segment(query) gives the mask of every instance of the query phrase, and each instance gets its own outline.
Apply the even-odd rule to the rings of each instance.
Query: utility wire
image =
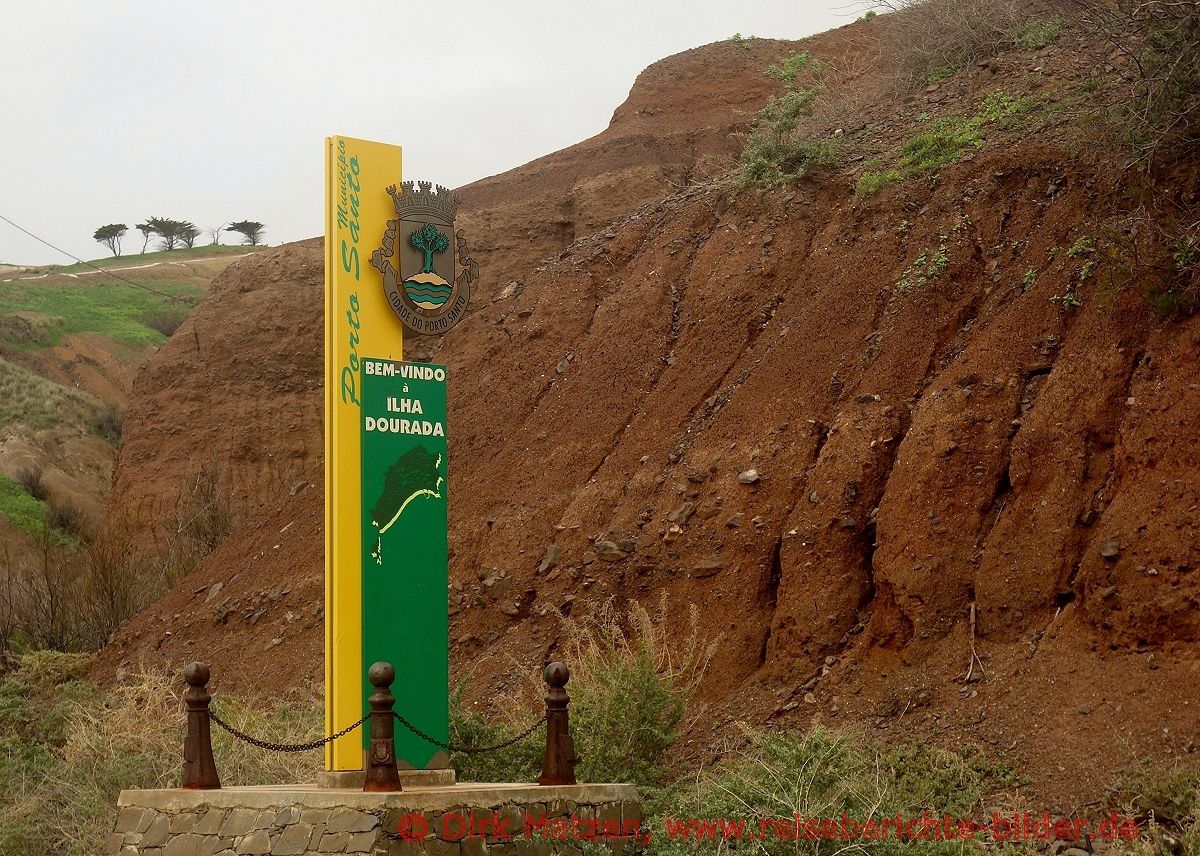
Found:
[[[133,281],[118,275],[112,271],[98,266],[79,258],[31,232],[0,213],[0,219],[27,235],[59,253],[72,259],[76,262],[120,281],[131,286],[172,300],[176,300],[189,305],[193,305],[192,299],[166,293]]]

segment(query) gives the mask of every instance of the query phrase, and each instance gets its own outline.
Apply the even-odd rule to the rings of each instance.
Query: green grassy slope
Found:
[[[0,283],[0,343],[22,350],[56,345],[65,333],[88,332],[96,333],[132,346],[158,346],[166,337],[147,323],[153,313],[165,310],[189,309],[204,291],[201,286],[157,281],[151,284],[152,292],[106,277],[95,279],[49,283],[38,280]],[[188,298],[189,302],[172,299],[174,297]]]

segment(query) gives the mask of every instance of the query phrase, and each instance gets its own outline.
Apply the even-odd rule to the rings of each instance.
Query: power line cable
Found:
[[[192,298],[168,294],[120,276],[112,271],[98,266],[79,258],[31,232],[0,213],[0,219],[32,238],[80,264],[111,277],[131,286],[172,300],[176,300],[189,305],[194,305]]]

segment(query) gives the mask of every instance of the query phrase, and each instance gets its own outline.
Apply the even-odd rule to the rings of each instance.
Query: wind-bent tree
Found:
[[[226,229],[226,226],[224,225],[210,229],[211,246],[216,246],[220,245],[219,237],[220,233]]]
[[[121,249],[120,245],[122,237],[127,233],[128,229],[125,224],[108,224],[97,229],[93,235],[94,239],[108,247],[115,257],[121,256]]]
[[[135,228],[139,230],[142,233],[144,240],[141,254],[145,254],[151,236],[155,234],[155,229],[147,222],[136,224]]]
[[[183,221],[180,226],[179,235],[180,240],[186,248],[190,249],[194,247],[196,239],[200,236],[201,230],[192,223],[188,221]]]
[[[225,227],[225,231],[229,231],[236,232],[243,235],[245,244],[253,246],[259,245],[262,240],[264,229],[264,224],[254,221],[237,221],[229,224]]]
[[[431,224],[426,224],[420,229],[415,231],[410,235],[409,242],[414,249],[424,253],[424,262],[422,273],[431,273],[433,269],[433,257],[435,253],[442,254],[448,247],[449,242],[446,235],[440,232]]]
[[[175,250],[184,243],[186,227],[196,228],[187,222],[168,218],[152,217],[146,221],[153,233],[161,239],[160,248],[167,251]]]

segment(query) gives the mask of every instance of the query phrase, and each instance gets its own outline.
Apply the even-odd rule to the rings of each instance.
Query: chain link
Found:
[[[320,739],[298,744],[284,744],[259,739],[246,734],[222,720],[216,712],[210,709],[209,716],[217,725],[234,737],[253,746],[270,751],[283,752],[301,752],[319,748],[350,733],[362,725],[371,717],[369,713],[356,722],[336,733]],[[416,727],[400,714],[393,711],[393,717],[411,732],[423,740],[447,751],[471,755],[501,750],[517,743],[530,735],[546,721],[545,714],[519,734],[500,743],[483,747],[458,746],[447,742],[439,741]]]
[[[395,719],[411,732],[423,740],[447,751],[471,755],[495,751],[506,748],[522,740],[530,735],[547,720],[545,714],[519,734],[509,739],[495,745],[483,747],[475,747],[457,746],[450,743],[437,740],[419,729],[398,713],[392,712]]]
[[[307,751],[319,748],[352,732],[369,719],[369,713],[356,722],[336,733],[323,738],[299,744],[284,744],[261,740],[245,734],[222,720],[216,713],[210,709],[209,716],[218,725],[236,738],[256,747],[271,751],[282,752],[298,752]]]

